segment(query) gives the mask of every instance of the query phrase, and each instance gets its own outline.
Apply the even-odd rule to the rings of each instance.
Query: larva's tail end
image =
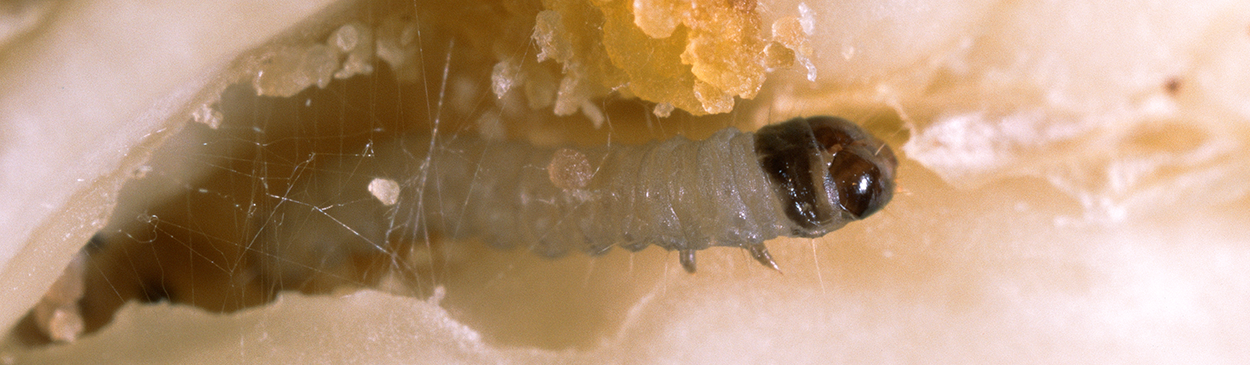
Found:
[[[746,248],[755,259],[764,266],[773,269],[780,273],[782,272],[763,243],[757,244],[747,245]]]
[[[688,249],[684,250],[679,250],[679,256],[680,262],[682,266],[688,273],[693,274],[696,272],[696,267],[695,250]]]

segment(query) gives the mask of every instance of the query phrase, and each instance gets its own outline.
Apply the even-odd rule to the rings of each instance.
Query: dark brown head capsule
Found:
[[[850,221],[862,219],[883,208],[892,199],[897,160],[889,147],[853,123],[837,117],[819,116],[808,118],[799,118],[762,128],[757,132],[755,146],[761,167],[774,183],[779,197],[783,202],[787,217],[797,225],[793,235],[801,237],[818,237],[841,227]]]

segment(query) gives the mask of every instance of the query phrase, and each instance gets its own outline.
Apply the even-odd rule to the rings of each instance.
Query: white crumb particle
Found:
[[[340,53],[336,48],[322,44],[316,44],[309,46],[293,46],[277,48],[269,51],[262,59],[266,66],[257,72],[252,82],[254,88],[259,95],[274,96],[289,96],[294,95],[312,85],[316,85],[323,88],[331,81],[335,72],[340,66]]]
[[[670,103],[662,103],[656,104],[653,110],[653,114],[658,117],[663,118],[669,117],[675,108],[675,106]]]
[[[414,60],[418,48],[414,44],[417,32],[416,23],[390,17],[372,31],[373,43],[374,50],[373,55],[385,62],[394,70],[402,70],[409,66],[409,62]]]
[[[592,121],[595,129],[601,128],[606,119],[606,118],[602,110],[590,100],[583,100],[581,104],[580,109],[585,116]]]
[[[812,9],[804,2],[798,4],[798,8],[800,15],[800,23],[804,32],[809,36],[813,34],[815,21]]]
[[[492,90],[497,98],[501,98],[517,84],[520,68],[518,64],[510,59],[496,63],[493,68],[491,76],[492,86]]]
[[[391,206],[396,204],[399,198],[400,188],[399,184],[394,180],[382,178],[375,178],[368,184],[368,190],[374,197],[387,206]]]
[[[81,313],[78,304],[84,293],[84,272],[87,259],[86,251],[78,253],[44,295],[33,310],[37,327],[49,338],[57,342],[73,342],[85,330],[85,324]]]
[[[217,129],[221,124],[224,117],[221,112],[209,104],[204,104],[192,112],[192,117],[195,122],[202,123],[208,126],[212,129]]]
[[[584,97],[578,91],[579,78],[573,75],[567,75],[561,79],[557,90],[555,104],[552,111],[557,115],[564,116],[571,115],[577,111]]]
[[[360,74],[369,74],[373,71],[372,66],[374,47],[374,39],[372,29],[364,24],[357,22],[352,22],[342,26],[327,40],[327,44],[348,55],[346,59],[342,64],[341,68],[334,73],[334,78],[343,79]]]
[[[431,296],[427,299],[427,303],[428,302],[435,305],[439,305],[441,301],[445,298],[446,294],[446,290],[444,286],[440,285],[436,286]]]
[[[350,23],[342,26],[330,37],[329,44],[336,47],[343,52],[349,52],[356,48],[361,42],[361,36],[360,31],[355,25]]]
[[[815,82],[817,78],[817,69],[816,67],[809,58],[804,57],[801,62],[804,66],[808,72],[806,78],[811,82]]]

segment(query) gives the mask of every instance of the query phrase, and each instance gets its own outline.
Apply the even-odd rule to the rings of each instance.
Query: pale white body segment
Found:
[[[817,237],[878,210],[890,199],[895,161],[889,149],[848,121],[826,117],[830,119],[797,119],[763,129],[759,135],[726,128],[699,142],[680,137],[639,145],[618,145],[587,148],[541,148],[518,142],[488,141],[457,136],[432,140],[427,136],[406,136],[378,144],[367,154],[323,164],[351,170],[304,187],[298,181],[289,196],[308,198],[307,204],[279,203],[273,216],[287,218],[288,225],[262,225],[263,238],[281,242],[286,248],[261,250],[271,257],[289,257],[283,250],[329,253],[357,250],[387,250],[388,242],[421,241],[432,231],[454,239],[473,236],[500,248],[520,247],[551,258],[576,250],[598,255],[617,245],[635,251],[651,245],[681,252],[681,262],[688,271],[695,271],[694,252],[713,246],[743,247],[765,266],[777,267],[762,242],[780,236]],[[399,182],[398,202],[373,200],[366,186],[379,180]],[[315,254],[289,264],[275,263],[273,267],[299,270],[333,261]],[[301,225],[289,226],[291,218]]]
[[[403,221],[420,223],[456,238],[474,234],[492,245],[503,247],[521,246],[544,256],[557,256],[576,250],[599,254],[614,245],[636,250],[652,244],[671,250],[700,250],[714,245],[748,247],[790,231],[791,222],[786,219],[769,179],[761,170],[756,158],[753,135],[728,128],[703,141],[691,141],[681,137],[640,146],[597,147],[580,151],[594,172],[584,188],[561,188],[550,174],[554,149],[542,149],[516,142],[492,143],[475,139],[450,139],[430,160],[426,187],[414,186],[420,180],[409,176],[397,212]],[[384,165],[420,165],[422,156],[404,152],[425,151],[429,141],[423,138],[400,140],[395,152],[382,152]]]

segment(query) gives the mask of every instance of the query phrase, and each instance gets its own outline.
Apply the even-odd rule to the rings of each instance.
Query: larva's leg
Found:
[[[779,268],[771,256],[765,245],[762,242],[757,244],[752,244],[745,246],[745,247],[756,260],[765,266],[781,272]]]
[[[696,273],[696,265],[695,250],[691,249],[685,249],[679,251],[679,256],[680,262],[684,269],[689,273]]]

